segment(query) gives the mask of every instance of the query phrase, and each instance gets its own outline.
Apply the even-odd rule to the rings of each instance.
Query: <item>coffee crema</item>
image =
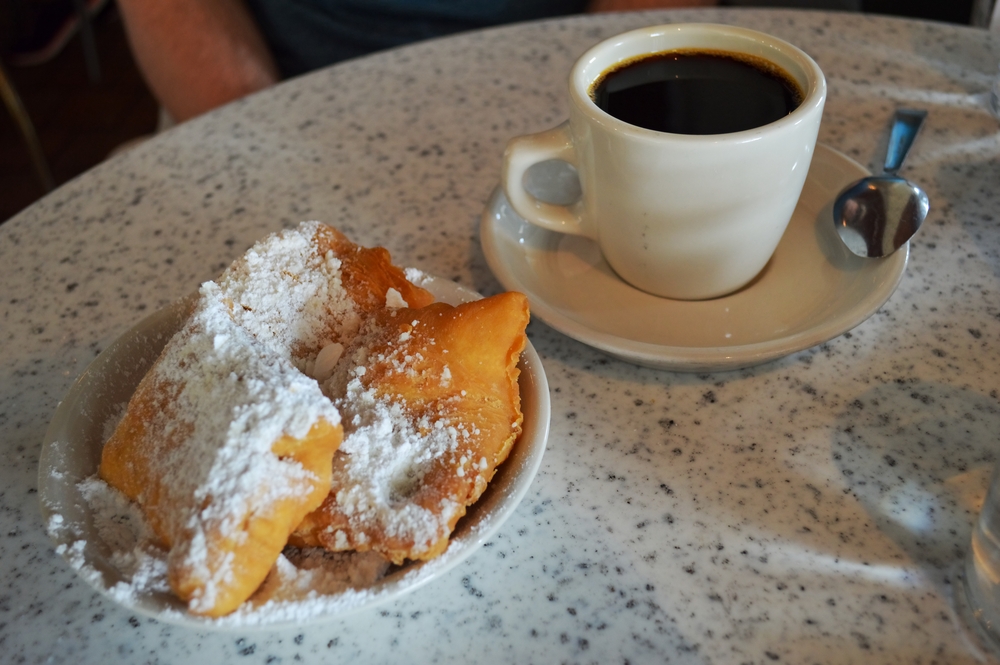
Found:
[[[619,120],[643,128],[667,133],[697,135],[727,134],[760,127],[785,117],[801,104],[805,94],[793,77],[776,64],[756,56],[734,52],[699,49],[684,49],[640,56],[607,70],[591,85],[590,94],[597,106]]]

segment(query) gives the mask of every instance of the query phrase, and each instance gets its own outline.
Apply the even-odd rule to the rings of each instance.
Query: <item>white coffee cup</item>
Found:
[[[791,218],[810,166],[826,96],[826,81],[818,65],[800,49],[773,36],[743,28],[709,24],[678,24],[641,28],[606,40],[589,49],[575,64],[569,78],[570,114],[568,122],[548,131],[512,139],[505,152],[502,178],[504,191],[513,209],[529,222],[562,233],[582,235],[596,240],[607,262],[623,280],[649,293],[673,299],[706,299],[734,292],[748,283],[766,266]],[[797,83],[804,96],[799,106],[779,120],[745,131],[707,135],[674,134],[650,130],[623,122],[599,108],[590,95],[592,86],[606,71],[643,55],[690,49],[748,54],[777,65]],[[524,175],[532,164],[553,159],[563,160],[575,166],[581,183],[582,199],[567,207],[535,199],[524,187]]]

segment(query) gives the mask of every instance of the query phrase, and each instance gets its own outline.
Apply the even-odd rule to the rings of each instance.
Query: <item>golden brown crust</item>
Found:
[[[341,270],[344,288],[361,312],[367,314],[386,307],[386,293],[391,288],[397,290],[409,307],[420,308],[434,302],[434,296],[424,289],[409,282],[400,268],[392,264],[389,252],[383,247],[367,248],[353,243],[339,231],[329,226],[321,226],[316,235],[318,252],[332,251],[342,262]]]
[[[352,471],[351,451],[343,449],[335,455],[332,490],[319,509],[309,515],[293,533],[291,543],[309,546],[321,545],[332,550],[376,550],[398,564],[405,559],[429,559],[443,552],[459,518],[480,497],[499,464],[505,460],[520,431],[522,419],[517,380],[517,361],[526,344],[525,327],[528,321],[527,299],[520,293],[508,293],[454,307],[439,302],[423,308],[377,312],[353,346],[344,353],[346,362],[359,355],[365,361],[360,383],[377,398],[400,405],[412,427],[424,436],[439,425],[458,429],[453,451],[440,455],[424,469],[419,483],[392,508],[400,512],[415,505],[441,519],[440,528],[432,532],[401,529],[388,518],[361,514],[356,509],[339,505],[338,494],[365,480]]]
[[[518,436],[521,424],[516,363],[526,342],[527,302],[521,294],[505,294],[454,308],[433,302],[432,294],[408,281],[383,248],[360,248],[331,227],[309,222],[294,230],[265,239],[233,264],[216,282],[205,284],[188,320],[138,386],[118,427],[103,449],[99,476],[139,504],[152,529],[170,552],[167,569],[170,585],[192,613],[215,617],[230,613],[256,590],[295,530],[292,544],[321,545],[330,549],[375,549],[395,561],[432,558],[444,550],[457,521],[480,495]],[[422,469],[420,482],[407,490],[401,502],[437,516],[441,527],[417,536],[358,519],[335,500],[354,483],[347,454],[335,453],[344,436],[337,410],[303,372],[318,372],[319,354],[343,344],[345,360],[332,366],[344,379],[360,353],[365,373],[358,388],[404,411],[410,427],[429,435],[437,423],[464,431],[447,453]],[[278,429],[253,424],[281,412]],[[343,390],[335,395],[348,413],[352,409]],[[246,431],[256,443],[247,446],[239,433]],[[278,242],[279,257],[268,256]],[[251,282],[270,279],[261,289]],[[403,357],[408,371],[398,371]]]
[[[173,557],[168,572],[170,585],[182,600],[189,601],[212,584],[211,576],[232,565],[230,581],[215,585],[211,602],[191,608],[193,612],[215,617],[227,614],[240,605],[262,582],[287,541],[287,536],[302,518],[321,503],[329,488],[332,455],[342,441],[342,426],[320,419],[301,440],[285,435],[271,445],[271,452],[285,463],[296,462],[305,472],[292,480],[288,492],[273,500],[261,501],[258,496],[247,502],[248,506],[265,506],[266,510],[249,512],[237,517],[241,523],[239,529],[206,529],[206,567],[188,564],[183,557]],[[191,429],[175,412],[178,386],[161,380],[151,372],[140,384],[130,401],[126,414],[103,449],[99,473],[101,478],[141,505],[149,525],[168,549],[184,548],[193,534],[186,524],[186,516],[196,509],[194,496],[177,497],[168,485],[170,474],[183,471],[163,461],[189,453]]]
[[[300,286],[312,279],[317,294],[342,289],[339,264],[328,260],[329,253],[354,269],[368,258],[331,228],[314,223],[261,242],[235,263],[213,284],[206,285],[185,324],[138,386],[118,427],[103,449],[99,475],[140,505],[152,529],[170,551],[167,574],[172,588],[196,615],[221,616],[235,609],[261,584],[300,519],[318,506],[329,490],[332,457],[342,438],[339,414],[315,383],[294,367],[293,357],[305,338],[312,346],[343,328],[345,315],[356,316],[349,302],[338,305],[335,318],[329,305],[311,324],[328,330],[305,329],[298,337],[293,333],[302,322],[282,319],[300,310],[267,311],[258,304],[291,292],[285,285]],[[369,282],[353,280],[356,289],[373,289],[401,288],[417,301],[422,296],[397,269],[381,268]],[[228,427],[239,421],[247,435],[230,435]],[[316,414],[302,426],[303,407]],[[254,487],[254,473],[265,479]],[[365,294],[362,300],[374,302],[374,294]],[[300,307],[309,307],[309,292]],[[261,409],[261,400],[273,402]]]

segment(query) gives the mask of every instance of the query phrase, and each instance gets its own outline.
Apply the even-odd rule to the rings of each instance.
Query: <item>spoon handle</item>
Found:
[[[908,109],[898,109],[894,115],[884,167],[884,172],[894,176],[903,162],[927,114],[926,110]]]

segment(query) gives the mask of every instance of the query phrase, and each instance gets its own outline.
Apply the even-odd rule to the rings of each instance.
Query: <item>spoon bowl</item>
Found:
[[[895,113],[883,174],[864,178],[850,185],[839,194],[834,204],[833,215],[838,234],[851,252],[862,257],[877,258],[889,255],[904,245],[918,231],[929,211],[929,201],[925,192],[918,186],[896,175],[926,115],[926,111],[900,109]]]

